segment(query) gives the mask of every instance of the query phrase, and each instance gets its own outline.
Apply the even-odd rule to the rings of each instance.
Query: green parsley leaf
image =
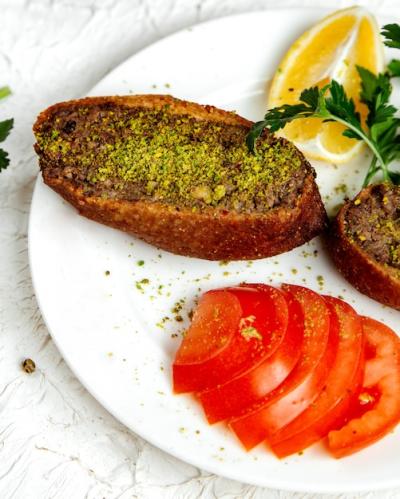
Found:
[[[368,106],[368,114],[366,122],[372,142],[375,143],[380,152],[381,157],[386,164],[394,159],[398,153],[398,145],[394,143],[399,125],[399,119],[395,117],[397,109],[388,103],[392,92],[392,87],[389,73],[382,73],[375,75],[364,67],[356,66],[361,79],[361,85],[360,100]]]
[[[362,120],[353,100],[347,95],[343,86],[334,80],[321,89],[317,87],[313,87],[303,90],[300,96],[298,104],[291,105],[285,104],[267,111],[263,120],[254,124],[246,140],[250,150],[253,151],[257,139],[265,127],[273,132],[283,128],[293,120],[308,117],[320,118],[325,122],[335,121],[345,126],[343,135],[350,138],[364,141],[373,153],[373,157],[365,178],[364,186],[368,185],[378,173],[381,173],[384,181],[392,181],[400,186],[400,173],[389,170],[388,166],[394,159],[400,159],[400,118],[396,116],[397,108],[390,103],[392,91],[391,77],[400,76],[400,60],[391,60],[387,71],[376,75],[367,69],[360,66],[356,66],[361,82],[360,101],[367,106],[368,112],[365,124]],[[386,24],[381,31],[385,39],[384,43],[389,47],[400,48],[400,24]]]
[[[361,100],[367,104],[370,109],[371,105],[377,102],[381,105],[388,103],[392,91],[392,87],[388,73],[379,73],[378,76],[367,69],[357,65],[356,68],[361,79],[361,91],[360,96]]]
[[[384,44],[388,46],[395,48],[400,48],[400,26],[397,24],[388,24],[383,27],[381,33],[385,38]],[[400,60],[393,60],[388,64],[388,69],[390,76],[395,77],[400,76]]]
[[[398,60],[392,60],[388,65],[388,70],[391,77],[399,77],[400,75],[400,61]]]
[[[383,27],[381,33],[385,38],[384,44],[390,47],[396,48],[400,48],[400,26],[397,24],[388,24],[384,26]]]
[[[9,160],[8,153],[2,149],[0,149],[0,172],[3,170],[5,170],[9,164],[10,161]]]
[[[315,110],[317,110],[320,103],[321,92],[317,86],[307,89],[303,90],[300,96],[300,101],[304,103],[309,105],[309,107]]]
[[[9,119],[0,122],[0,142],[2,142],[6,139],[10,132],[13,127],[14,121],[13,119]],[[0,148],[0,172],[6,169],[10,161],[7,152]],[[5,86],[0,88],[0,99],[7,97],[11,92],[9,87]]]
[[[395,107],[388,104],[392,91],[392,86],[390,81],[390,77],[388,73],[381,73],[376,75],[367,69],[356,65],[361,81],[361,85],[360,100],[367,105],[369,112],[367,119],[367,124],[370,128],[373,124],[373,123],[385,121],[393,117],[396,111]]]
[[[348,98],[346,94],[343,86],[333,79],[329,86],[330,94],[325,100],[325,105],[328,111],[332,114],[347,120],[359,126],[360,122],[360,117],[359,113],[355,110],[355,106],[354,102],[352,98]]]
[[[359,140],[362,138],[363,132],[360,119],[360,114],[356,111],[354,102],[352,98],[348,98],[346,94],[343,86],[334,80],[333,79],[329,87],[329,92],[330,96],[325,99],[325,106],[330,116],[324,121],[338,121],[348,126],[348,127],[343,133],[345,136]]]
[[[253,153],[254,153],[256,140],[259,138],[263,131],[266,126],[264,121],[260,121],[255,123],[254,123],[252,127],[246,137],[246,143],[249,150]]]
[[[6,139],[10,132],[13,127],[14,120],[13,119],[10,119],[0,122],[0,142],[4,141]]]
[[[302,104],[290,105],[285,105],[269,110],[266,114],[264,118],[264,126],[266,126],[273,132],[274,132],[282,128],[295,119],[302,118],[313,115],[315,113],[315,109],[310,106],[306,104],[300,103]]]
[[[294,105],[285,105],[271,109],[264,115],[264,120],[254,123],[246,138],[246,142],[249,150],[254,153],[256,140],[259,138],[265,128],[269,129],[271,132],[275,132],[282,128],[295,119],[312,116],[317,112],[320,100],[320,91],[317,86],[305,90],[301,93],[300,98],[301,103]]]
[[[292,105],[285,104],[281,106],[268,110],[264,117],[264,120],[254,124],[247,137],[247,141],[250,151],[254,152],[254,145],[255,141],[261,134],[263,129],[268,128],[272,133],[284,127],[293,120],[308,117],[322,118],[325,122],[330,121],[338,121],[344,124],[348,127],[344,132],[346,136],[360,140],[364,138],[360,120],[360,115],[356,110],[353,100],[348,98],[342,85],[334,80],[332,82],[321,89],[317,87],[313,87],[303,90],[299,98],[300,103]]]
[[[396,185],[400,185],[400,172],[398,172],[390,171],[389,173],[391,181]]]

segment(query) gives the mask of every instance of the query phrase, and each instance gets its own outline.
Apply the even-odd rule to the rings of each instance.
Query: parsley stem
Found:
[[[321,118],[326,119],[332,120],[340,123],[344,125],[345,127],[350,129],[364,141],[368,146],[372,152],[373,152],[374,156],[381,166],[384,181],[389,181],[390,179],[387,166],[382,157],[379,151],[376,146],[364,132],[355,127],[350,123],[328,112],[320,115]],[[367,175],[369,181],[373,175],[369,175],[371,169],[372,163]],[[376,165],[376,160],[374,163],[375,173],[377,172]]]
[[[374,155],[372,158],[368,171],[363,183],[363,188],[367,187],[369,185],[370,181],[373,177],[379,170],[380,169],[376,166],[377,164],[377,157]]]

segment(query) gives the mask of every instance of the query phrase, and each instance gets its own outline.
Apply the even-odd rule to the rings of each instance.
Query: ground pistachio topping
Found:
[[[255,338],[259,340],[262,340],[262,336],[256,328],[252,326],[248,326],[250,327],[243,328],[240,332],[240,333],[246,340],[250,340],[251,338]]]
[[[360,246],[378,262],[396,269],[400,274],[400,187],[387,184],[380,184],[373,187],[370,193],[367,197],[357,197],[355,201],[349,207],[346,218],[347,222],[347,233],[351,241]]]
[[[210,206],[242,212],[255,210],[263,212],[283,203],[291,205],[295,203],[307,171],[301,167],[304,161],[303,157],[293,145],[272,136],[258,142],[256,155],[249,152],[245,140],[248,128],[242,125],[228,125],[173,113],[167,105],[161,109],[129,108],[94,105],[68,110],[62,110],[36,134],[37,143],[54,171],[53,175],[61,175],[83,186],[87,195],[131,200],[146,199],[191,208],[194,212]]]

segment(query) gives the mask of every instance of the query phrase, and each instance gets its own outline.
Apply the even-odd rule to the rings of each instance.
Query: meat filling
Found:
[[[371,191],[371,195],[365,199],[361,197],[354,200],[347,212],[346,223],[348,235],[365,251],[381,264],[386,264],[400,270],[400,187],[387,184],[381,184],[373,187]]]
[[[202,120],[186,115],[177,115],[169,111],[168,105],[161,109],[131,108],[96,104],[92,106],[77,106],[73,109],[61,109],[48,120],[36,134],[37,142],[36,147],[41,159],[41,167],[48,176],[68,179],[84,189],[85,195],[132,201],[142,199],[190,208],[195,211],[210,207],[241,212],[265,212],[276,206],[281,205],[292,208],[301,192],[305,178],[312,170],[300,152],[292,144],[268,134],[259,142],[256,154],[249,153],[245,141],[248,128],[242,125],[229,125],[214,121]]]

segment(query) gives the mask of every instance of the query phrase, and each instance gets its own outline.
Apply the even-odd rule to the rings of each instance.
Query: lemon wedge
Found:
[[[343,85],[348,95],[352,97],[362,118],[365,119],[367,112],[366,106],[359,101],[360,79],[355,66],[360,65],[375,73],[383,71],[384,65],[383,48],[378,27],[374,17],[363,7],[353,7],[337,11],[323,19],[295,41],[281,62],[271,84],[268,102],[268,107],[273,108],[281,105],[298,103],[300,94],[303,89],[318,85],[320,88],[334,79]],[[312,158],[338,163],[345,163],[360,151],[362,143],[343,136],[344,126],[338,123],[324,123],[318,118],[295,120],[286,126],[280,134],[295,143],[306,155]]]

